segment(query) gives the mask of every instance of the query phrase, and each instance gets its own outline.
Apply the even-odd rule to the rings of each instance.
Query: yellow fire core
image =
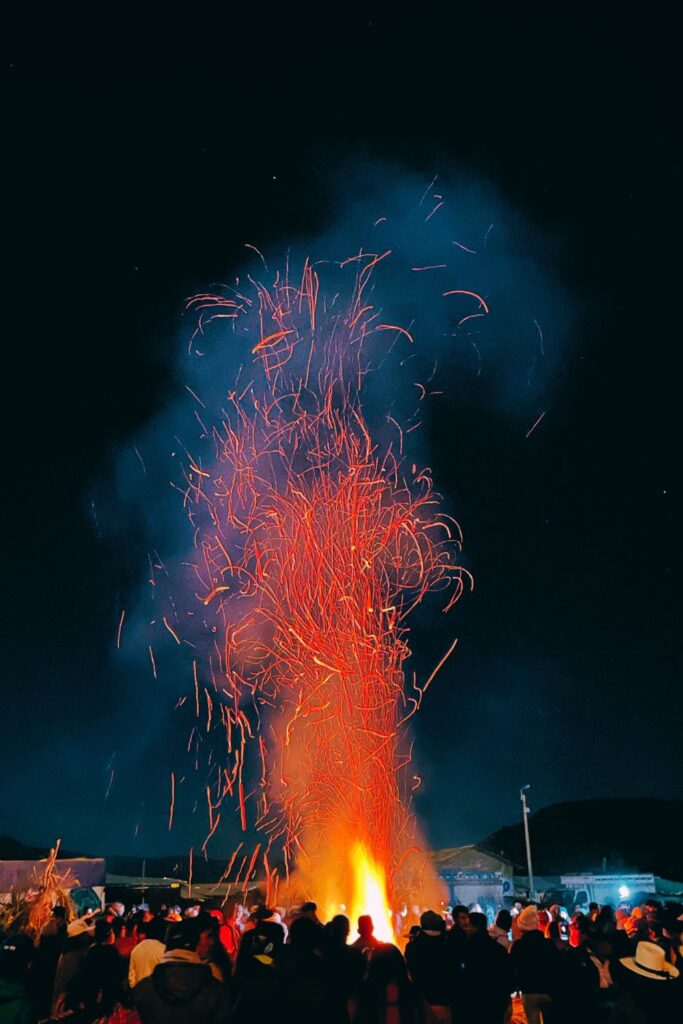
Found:
[[[385,871],[374,859],[365,845],[357,840],[352,846],[349,854],[352,882],[352,892],[348,910],[352,931],[356,928],[358,916],[370,915],[373,921],[375,937],[383,942],[395,942],[391,919],[391,911],[387,895]]]

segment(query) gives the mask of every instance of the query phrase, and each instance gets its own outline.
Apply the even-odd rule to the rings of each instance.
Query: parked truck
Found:
[[[588,873],[580,873],[560,876],[560,888],[547,890],[542,896],[545,905],[559,904],[571,912],[577,909],[587,912],[589,903],[610,904],[615,907],[623,903],[639,902],[645,896],[654,894],[656,890],[654,875],[645,873],[596,874]]]

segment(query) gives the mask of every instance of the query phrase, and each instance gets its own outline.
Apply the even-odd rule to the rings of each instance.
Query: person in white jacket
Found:
[[[143,935],[143,939],[131,951],[128,976],[129,985],[132,990],[139,982],[151,975],[155,968],[160,962],[165,952],[165,945],[163,941],[167,923],[156,918],[146,922],[139,923],[138,934]]]

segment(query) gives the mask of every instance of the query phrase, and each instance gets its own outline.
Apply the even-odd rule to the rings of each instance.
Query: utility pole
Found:
[[[520,793],[520,797],[522,804],[522,808],[526,850],[527,866],[529,882],[529,899],[535,900],[535,895],[533,871],[531,853],[530,838],[528,820],[529,809],[526,800],[526,792],[530,787],[530,783],[521,788]]]

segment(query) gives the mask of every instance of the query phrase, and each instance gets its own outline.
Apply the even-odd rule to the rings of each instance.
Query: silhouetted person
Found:
[[[344,1009],[348,1020],[355,1012],[359,989],[364,976],[366,964],[361,950],[347,944],[350,931],[350,923],[348,917],[340,914],[335,916],[325,927],[324,955],[328,965],[331,981],[335,989],[339,1003]]]
[[[123,984],[127,969],[125,962],[116,949],[114,943],[114,933],[110,922],[105,919],[98,919],[95,924],[94,940],[80,964],[78,972],[71,984],[67,996],[67,1005],[75,1010],[83,1013],[86,1020],[95,1015],[99,1017],[110,1015],[123,996]]]
[[[210,950],[211,932],[202,926],[202,921],[196,918],[187,918],[169,928],[164,956],[151,975],[137,985],[133,994],[133,1001],[143,1024],[222,1024],[230,1020],[230,1000],[226,987],[214,978],[208,964],[201,961]]]
[[[58,1014],[64,1007],[69,989],[77,975],[94,937],[94,922],[86,916],[70,923],[67,928],[67,937],[64,948],[57,965],[52,998],[52,1015]]]
[[[219,937],[231,961],[234,965],[236,961],[242,932],[240,924],[243,908],[238,904],[233,903],[229,905],[228,909],[222,916],[222,921],[219,921]]]
[[[683,1016],[683,981],[677,968],[666,961],[665,953],[659,946],[642,940],[637,945],[634,956],[622,958],[615,970],[619,992],[615,1009],[609,1024],[679,1024]]]
[[[320,927],[324,927],[317,914],[318,908],[316,903],[312,901],[307,901],[301,906],[300,915],[309,919]]]
[[[592,930],[580,946],[565,953],[558,960],[558,978],[556,996],[553,1000],[554,1012],[553,1020],[560,1024],[572,1024],[576,1021],[586,1024],[604,1024],[610,1017],[616,998],[616,989],[614,979],[613,948],[610,935]]]
[[[205,936],[205,946],[202,958],[204,962],[208,963],[215,978],[229,988],[231,987],[232,963],[225,949],[220,940],[220,925],[218,919],[208,912],[202,910],[196,918],[200,925],[202,932]]]
[[[278,963],[284,945],[284,930],[280,924],[265,921],[258,923],[253,930],[254,935],[250,949],[250,954],[241,961],[240,973],[235,979],[236,995],[233,1018],[234,1024],[269,1024],[282,1018],[284,998],[284,989]]]
[[[595,919],[594,924],[595,932],[611,933],[616,930],[616,921],[614,908],[609,904],[605,904],[599,911]]]
[[[356,1024],[413,1024],[417,1019],[417,1003],[413,987],[408,977],[405,960],[399,950],[393,945],[380,943],[374,949],[369,964],[367,977],[361,988],[356,1019]]]
[[[289,934],[289,943],[282,967],[282,974],[285,991],[285,1019],[300,1024],[342,1024],[344,1018],[335,995],[328,965],[324,958],[324,929],[311,918],[303,916],[292,922]]]
[[[508,953],[497,941],[488,935],[486,914],[472,912],[470,916],[470,931],[466,948],[463,972],[458,988],[458,1000],[453,1013],[454,1021],[462,1020],[479,1024],[503,1024],[513,988],[512,972]]]
[[[568,939],[563,937],[561,923],[556,920],[552,920],[549,924],[547,930],[547,937],[555,946],[558,951],[563,953],[570,950]]]
[[[536,907],[532,905],[525,908],[518,916],[518,924],[520,931],[520,938],[513,943],[510,953],[510,960],[514,975],[514,988],[522,992],[522,1000],[528,1024],[540,1024],[542,1013],[547,1010],[551,1002],[551,993],[556,989],[558,960],[559,954],[552,941],[545,938],[543,934],[538,928],[538,915]]]
[[[372,953],[380,944],[374,935],[374,924],[371,915],[361,915],[358,919],[357,929],[359,937],[352,944],[354,948],[360,949],[367,959]]]
[[[512,917],[509,910],[505,909],[501,909],[496,918],[495,924],[488,929],[489,936],[501,945],[508,952],[511,946],[511,941],[509,935],[512,925]]]
[[[37,1018],[34,1006],[29,994],[29,969],[34,953],[33,943],[27,935],[21,934],[10,935],[5,936],[0,945],[0,1021],[10,1024],[32,1024]]]
[[[29,983],[38,1016],[42,1017],[50,1014],[54,984],[58,962],[66,944],[67,936],[66,910],[63,906],[57,905],[53,907],[51,919],[43,930],[31,965]]]
[[[451,990],[450,1001],[451,1006],[456,1005],[458,989],[464,967],[465,954],[469,932],[469,910],[463,906],[455,906],[452,911],[453,925],[446,935],[446,957],[448,965],[449,981]]]
[[[445,934],[445,923],[441,915],[429,909],[421,915],[419,932],[406,946],[405,954],[408,970],[417,994],[422,1001],[423,1014],[426,1021],[444,1019],[451,1000]]]

